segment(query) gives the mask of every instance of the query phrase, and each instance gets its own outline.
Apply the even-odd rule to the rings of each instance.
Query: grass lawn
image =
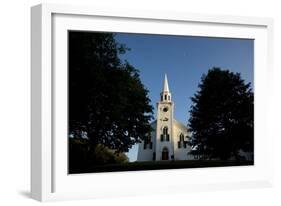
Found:
[[[216,160],[184,160],[180,161],[152,161],[138,162],[134,162],[119,164],[96,165],[91,166],[87,168],[74,170],[70,171],[70,174],[87,173],[107,172],[128,171],[154,170],[165,169],[169,169],[192,168],[214,167],[231,166],[241,166],[254,165],[254,161],[241,161],[241,162],[226,160],[228,161]]]

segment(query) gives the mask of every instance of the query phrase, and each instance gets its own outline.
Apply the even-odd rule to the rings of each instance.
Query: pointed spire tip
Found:
[[[169,92],[169,88],[168,83],[167,74],[165,73],[164,81],[163,88],[163,92]]]

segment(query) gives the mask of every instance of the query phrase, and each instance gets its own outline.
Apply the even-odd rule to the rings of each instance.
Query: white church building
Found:
[[[144,141],[139,144],[138,152],[137,161],[168,160],[185,160],[194,159],[193,155],[189,154],[191,147],[187,143],[190,135],[188,129],[185,125],[174,119],[174,104],[172,100],[172,96],[169,90],[167,76],[165,75],[163,90],[160,94],[160,101],[156,104],[157,108],[157,117],[155,121],[151,123],[153,130],[151,133],[151,137],[150,141]]]

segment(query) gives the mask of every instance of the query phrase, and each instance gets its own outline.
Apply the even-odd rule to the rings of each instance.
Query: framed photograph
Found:
[[[31,194],[33,198],[42,201],[104,197],[141,194],[199,191],[219,189],[272,186],[273,144],[273,137],[269,130],[267,112],[271,105],[272,53],[272,32],[273,24],[271,19],[252,17],[242,17],[118,10],[106,8],[95,8],[46,4],[42,4],[31,8],[32,90]]]

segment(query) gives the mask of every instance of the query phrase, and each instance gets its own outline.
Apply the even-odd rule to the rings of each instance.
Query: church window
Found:
[[[178,146],[178,148],[181,148],[183,144],[184,149],[185,147],[186,149],[186,142],[184,140],[184,136],[182,132],[179,137]]]
[[[168,127],[164,127],[163,130],[163,134],[161,136],[161,141],[169,141]]]
[[[180,137],[180,141],[182,141],[183,143],[184,139],[184,136],[181,132]]]
[[[164,135],[168,134],[168,128],[166,127],[164,127],[163,132]]]
[[[146,141],[145,139],[143,143],[144,145],[144,149],[143,147],[144,151],[146,149],[152,149],[152,143],[151,139],[146,139]]]
[[[167,95],[165,93],[165,100],[167,100]]]
[[[163,95],[161,95],[161,101],[163,101]]]
[[[169,134],[167,134],[166,137],[166,141],[169,141]]]

